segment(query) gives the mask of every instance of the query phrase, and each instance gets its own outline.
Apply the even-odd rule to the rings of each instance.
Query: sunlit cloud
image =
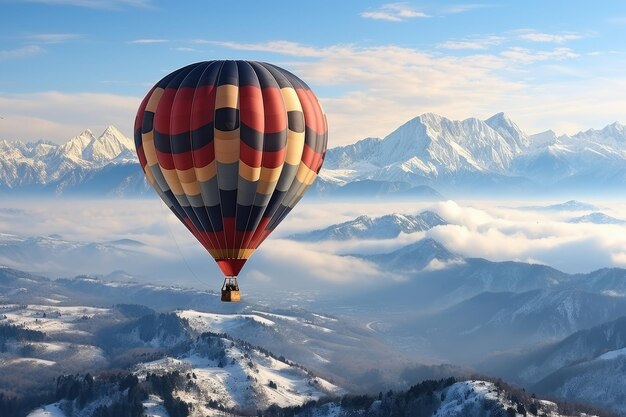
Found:
[[[465,49],[474,50],[480,50],[489,49],[490,47],[502,44],[506,39],[506,38],[499,36],[486,36],[488,37],[476,38],[471,38],[456,40],[450,40],[442,43],[438,45],[438,48],[444,49],[455,50],[461,50]]]
[[[518,47],[512,47],[505,51],[501,55],[514,61],[518,61],[527,64],[535,63],[539,61],[554,60],[559,60],[579,57],[579,55],[570,48],[561,47],[546,51],[538,51],[526,48]]]
[[[399,22],[411,19],[432,17],[425,13],[415,9],[406,3],[389,3],[381,5],[378,9],[364,11],[360,15],[364,18],[376,20],[381,20],[393,22]]]
[[[626,79],[591,74],[585,83],[559,80],[538,85],[519,75],[531,74],[537,65],[548,65],[558,62],[567,70],[569,61],[579,58],[579,53],[568,47],[539,50],[511,46],[499,53],[475,52],[466,56],[442,55],[420,50],[391,45],[370,47],[351,45],[336,45],[318,47],[285,41],[254,43],[219,42],[222,47],[297,57],[280,65],[299,75],[312,86],[350,86],[338,95],[320,95],[320,99],[326,111],[331,129],[330,146],[347,144],[366,137],[384,137],[404,122],[422,113],[433,112],[454,119],[472,117],[487,118],[500,111],[505,111],[524,130],[530,133],[552,129],[558,132],[571,134],[590,127],[601,127],[622,117],[618,110],[626,104],[624,97],[618,93]]]
[[[552,33],[554,34],[539,32],[526,32],[519,35],[518,36],[519,39],[533,42],[548,43],[556,43],[561,44],[572,40],[576,40],[584,38],[583,34],[575,33]]]

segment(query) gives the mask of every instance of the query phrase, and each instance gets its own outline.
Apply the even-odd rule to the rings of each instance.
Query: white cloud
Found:
[[[20,58],[38,54],[45,50],[39,46],[35,45],[31,45],[8,50],[0,50],[0,61],[16,58]]]
[[[607,76],[598,71],[588,75],[584,83],[578,79],[566,81],[560,77],[541,83],[529,78],[541,66],[541,70],[554,72],[545,66],[558,62],[566,69],[573,66],[578,53],[570,48],[561,47],[545,50],[511,47],[500,53],[472,53],[466,56],[444,55],[391,45],[366,47],[354,45],[333,45],[326,47],[316,47],[285,41],[255,43],[219,42],[223,47],[282,55],[298,58],[277,63],[297,74],[316,90],[328,116],[330,131],[330,146],[340,146],[367,137],[384,137],[404,122],[422,113],[433,112],[455,119],[471,117],[487,118],[500,111],[506,111],[528,133],[553,129],[561,133],[570,133],[591,127],[600,127],[624,117],[618,110],[626,105],[626,100],[619,92],[626,80],[619,75]],[[319,94],[319,87],[337,87],[344,87],[340,95]]]
[[[129,43],[134,44],[148,44],[165,43],[169,41],[165,39],[148,38],[145,38],[143,39],[138,39],[130,41]]]
[[[244,43],[224,41],[213,41],[197,39],[192,42],[194,43],[201,44],[210,44],[237,50],[268,52],[285,55],[301,57],[322,57],[328,54],[334,48],[319,48],[310,46],[306,46],[296,42],[286,41],[272,41],[260,43]]]
[[[499,45],[504,42],[506,38],[499,36],[486,36],[488,37],[476,38],[470,38],[458,40],[450,40],[442,43],[438,45],[438,48],[444,49],[455,50],[461,50],[465,49],[474,50],[482,50],[487,49],[493,46]]]
[[[40,93],[24,94],[0,94],[0,113],[4,118],[0,123],[0,134],[3,139],[28,140],[44,139],[63,142],[86,129],[91,128],[96,131],[103,129],[108,125],[113,124],[128,136],[132,135],[134,116],[142,98],[99,93],[64,93],[53,91]]]
[[[540,51],[519,47],[512,47],[501,53],[501,55],[514,61],[517,61],[526,64],[534,63],[540,61],[569,59],[579,57],[579,55],[570,48],[561,47],[548,51]]]
[[[584,36],[578,33],[560,33],[552,34],[540,32],[525,32],[518,36],[519,39],[533,42],[550,43],[557,43],[559,44],[574,40],[582,39]]]
[[[416,10],[406,3],[389,3],[381,5],[378,9],[365,11],[360,14],[363,18],[378,20],[382,20],[394,22],[399,22],[416,18],[426,18],[431,17],[425,13]]]
[[[460,4],[456,5],[452,5],[445,8],[443,12],[447,14],[456,14],[478,9],[493,7],[492,5],[486,4]]]
[[[40,33],[36,34],[25,35],[24,39],[31,41],[51,44],[69,42],[68,41],[79,39],[83,37],[83,34],[67,33]]]

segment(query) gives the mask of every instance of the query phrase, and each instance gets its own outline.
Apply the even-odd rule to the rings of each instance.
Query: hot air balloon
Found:
[[[245,263],[259,246],[295,206],[315,180],[324,160],[327,144],[327,123],[325,115],[315,95],[305,83],[293,74],[277,66],[263,62],[219,60],[195,63],[176,70],[163,78],[147,93],[138,110],[134,127],[136,151],[147,181],[163,201],[216,261],[223,274],[222,301],[240,301],[237,277]]]

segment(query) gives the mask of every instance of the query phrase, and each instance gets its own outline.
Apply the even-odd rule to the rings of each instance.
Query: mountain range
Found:
[[[28,143],[0,140],[0,192],[16,194],[74,194],[94,196],[124,196],[131,197],[145,193],[148,188],[138,164],[133,142],[113,126],[109,126],[99,136],[95,136],[91,130],[86,130],[61,145],[44,140]]]
[[[540,399],[501,381],[460,376],[420,382],[415,375],[408,382],[398,367],[412,364],[390,346],[380,344],[370,330],[340,318],[301,310],[277,311],[245,303],[234,306],[220,304],[217,295],[179,288],[101,281],[84,277],[54,281],[8,268],[0,268],[0,392],[12,395],[0,395],[0,414],[10,416],[103,416],[138,415],[199,417],[208,415],[325,416],[409,416],[466,417],[542,414],[554,416],[606,415],[585,405],[576,409],[570,406]],[[381,386],[394,388],[377,395],[369,395],[362,392],[379,392],[369,385],[386,373],[393,376]],[[310,349],[306,364],[293,360],[298,348]],[[145,305],[119,303],[139,296],[143,303],[159,308],[159,312]],[[197,305],[200,309],[171,310],[171,304]],[[455,368],[449,365],[446,372],[454,372]]]
[[[405,234],[428,230],[436,226],[447,224],[445,220],[435,213],[431,211],[425,211],[416,215],[408,215],[396,213],[373,218],[367,215],[363,215],[349,221],[329,226],[327,228],[296,234],[289,236],[290,239],[302,241],[341,240],[360,239],[388,239],[396,237],[401,233]]]
[[[536,193],[578,191],[616,190],[626,185],[626,127],[616,122],[599,130],[591,129],[572,135],[557,135],[552,130],[529,136],[502,112],[484,120],[469,118],[461,121],[453,120],[427,112],[407,122],[383,138],[367,138],[350,145],[328,149],[323,168],[309,195],[314,196],[380,198],[386,196],[417,199],[442,199],[441,194],[487,194],[495,191],[513,193],[522,191]],[[98,138],[89,129],[61,145],[46,141],[30,143],[0,140],[0,192],[46,192],[54,194],[72,193],[111,196],[135,196],[144,194],[147,187],[137,163],[133,142],[110,125]]]
[[[591,129],[574,135],[557,135],[551,131],[530,135],[525,133],[503,113],[499,113],[486,120],[471,118],[460,121],[453,120],[431,113],[426,113],[407,122],[384,138],[368,138],[351,145],[334,148],[328,151],[321,177],[322,181],[340,187],[357,181],[370,180],[407,183],[413,186],[430,186],[445,193],[469,193],[466,187],[471,187],[474,194],[498,190],[515,193],[520,191],[539,192],[571,190],[576,186],[578,191],[602,188],[614,189],[624,183],[626,172],[626,127],[616,122],[600,130]]]

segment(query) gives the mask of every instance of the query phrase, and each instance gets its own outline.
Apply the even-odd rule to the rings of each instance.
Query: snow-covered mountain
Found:
[[[549,191],[616,189],[626,184],[626,127],[616,122],[599,130],[592,129],[570,136],[557,136],[552,130],[529,136],[502,112],[484,120],[469,118],[461,121],[453,120],[428,112],[407,122],[384,138],[367,138],[353,144],[329,149],[319,178],[309,195],[353,198],[357,196],[372,198],[386,196],[437,199],[442,198],[436,190],[477,194],[498,190],[511,192],[528,191],[544,192]],[[0,191],[52,191],[58,194],[69,192],[91,179],[107,167],[133,166],[133,175],[124,177],[134,187],[119,187],[120,179],[108,172],[106,178],[99,180],[105,195],[134,195],[147,189],[137,163],[133,142],[113,127],[108,127],[98,138],[88,129],[62,145],[44,141],[29,143],[0,141]]]
[[[452,263],[462,263],[463,259],[460,255],[452,253],[440,243],[430,238],[425,238],[414,243],[403,247],[390,253],[382,254],[359,256],[361,258],[377,264],[381,269],[389,271],[407,273],[430,269],[434,270],[442,268]]]
[[[128,239],[111,242],[86,242],[67,240],[58,235],[46,236],[32,236],[26,237],[10,234],[0,233],[0,264],[15,267],[37,264],[40,270],[48,270],[55,273],[69,274],[78,273],[86,273],[103,268],[107,270],[113,265],[123,264],[132,260],[144,249],[144,245],[140,242]]]
[[[570,211],[581,211],[598,210],[598,207],[592,204],[575,200],[570,200],[565,202],[544,206],[530,206],[518,207],[522,210],[543,211],[555,212]]]
[[[388,239],[396,237],[401,233],[411,233],[428,230],[436,226],[447,224],[445,220],[432,211],[425,211],[416,215],[407,215],[395,213],[378,217],[372,217],[365,215],[360,216],[352,220],[338,224],[331,225],[326,228],[292,235],[291,239],[303,241],[340,240],[359,239]]]
[[[606,224],[625,224],[626,221],[613,217],[601,212],[594,212],[589,214],[573,218],[568,221],[570,223],[583,223]]]
[[[558,136],[550,131],[530,136],[521,131],[518,126],[503,113],[499,113],[484,121],[474,118],[457,121],[430,113],[426,113],[409,121],[382,139],[368,138],[351,145],[330,149],[327,153],[325,165],[320,178],[336,184],[349,183],[357,180],[370,179],[381,181],[401,181],[414,185],[433,185],[444,190],[460,191],[467,186],[475,186],[478,193],[481,187],[504,189],[511,188],[538,191],[581,184],[587,186],[614,187],[624,183],[626,175],[626,128],[617,122],[600,130],[593,129],[570,136]]]
[[[103,190],[107,194],[115,194],[115,190],[127,188],[128,193],[146,190],[141,171],[137,166],[137,159],[133,141],[125,136],[115,127],[109,126],[99,136],[95,136],[91,130],[86,130],[65,143],[60,145],[52,142],[44,141],[25,143],[18,141],[0,141],[0,190],[20,192],[51,192],[57,194],[69,193],[78,186],[84,185],[88,193],[89,182],[102,173],[106,173],[106,188],[92,191],[92,194],[97,195]],[[123,172],[123,178],[119,178],[120,174],[115,171]],[[139,178],[141,180],[140,187],[136,187]],[[132,170],[127,170],[130,165]]]
[[[576,401],[584,398],[590,403],[596,404],[613,410],[621,415],[626,415],[626,403],[622,400],[626,394],[626,339],[626,315],[615,320],[592,328],[579,331],[556,343],[538,347],[521,354],[509,354],[493,357],[482,365],[482,370],[522,384],[541,394],[557,396],[572,401]]]

